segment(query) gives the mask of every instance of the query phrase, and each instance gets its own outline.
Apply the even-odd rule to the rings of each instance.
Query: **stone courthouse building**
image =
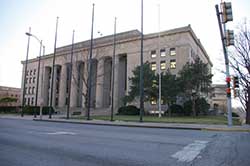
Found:
[[[126,95],[129,90],[130,85],[129,78],[132,77],[132,72],[140,63],[140,32],[136,30],[123,32],[116,35],[116,54],[115,63],[112,62],[113,48],[113,35],[97,38],[93,40],[93,63],[91,77],[92,77],[91,102],[91,107],[96,109],[101,108],[110,108],[111,104],[111,88],[112,64],[115,64],[114,105],[116,110],[123,105],[122,98]],[[148,61],[151,65],[152,70],[157,70],[165,71],[169,68],[172,74],[177,74],[180,69],[188,62],[192,62],[195,58],[199,58],[211,68],[212,64],[206,51],[192,29],[190,25],[188,26],[165,31],[158,33],[144,34],[144,62]],[[69,74],[69,66],[71,50],[71,45],[58,48],[57,47],[55,61],[54,84],[52,105],[56,108],[65,108],[68,102],[68,94],[71,93],[70,108],[84,107],[85,99],[81,92],[86,92],[87,60],[89,55],[90,40],[74,44],[73,59],[73,79],[71,83],[71,92],[69,92],[68,84]],[[49,105],[50,97],[50,91],[53,53],[41,57],[40,75],[39,80],[37,80],[38,62],[38,58],[29,60],[27,68],[28,71],[26,76],[24,76],[24,69],[22,78],[27,80],[26,86],[25,101],[26,105],[34,105],[35,98],[36,82],[39,81],[38,94],[38,104]],[[150,108],[152,103],[146,103],[145,109]],[[23,70],[25,66],[25,62],[23,60]]]

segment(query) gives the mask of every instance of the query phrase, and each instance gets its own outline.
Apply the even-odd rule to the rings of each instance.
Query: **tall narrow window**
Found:
[[[166,52],[165,49],[161,49],[160,51],[160,55],[161,57],[165,57],[166,56]]]
[[[32,94],[36,93],[35,92],[35,87],[32,87]]]
[[[151,58],[156,58],[157,54],[156,56],[156,50],[152,50],[151,53]]]
[[[27,105],[30,105],[30,98],[28,98],[27,103]]]
[[[175,56],[176,54],[176,49],[174,48],[170,48],[170,56]]]
[[[170,67],[171,69],[175,69],[176,67],[176,60],[175,59],[171,59],[170,62]]]
[[[152,62],[151,65],[151,69],[152,71],[156,70],[157,66],[156,67],[156,62]]]
[[[35,104],[34,103],[34,98],[32,96],[31,101],[31,105]]]
[[[166,61],[162,61],[161,60],[160,65],[161,70],[165,70],[166,68]]]
[[[156,98],[151,98],[150,102],[152,106],[153,105],[156,105],[157,103],[157,102]]]

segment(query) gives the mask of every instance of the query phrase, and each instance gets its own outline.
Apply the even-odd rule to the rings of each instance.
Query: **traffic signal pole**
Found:
[[[218,5],[216,5],[215,8],[216,8],[216,12],[219,26],[221,38],[223,49],[224,56],[225,60],[226,72],[227,91],[227,103],[228,115],[227,119],[228,117],[228,126],[232,126],[232,110],[231,97],[230,80],[231,82],[229,67],[229,61],[227,52],[226,43],[226,37],[225,39],[224,35],[226,31],[226,27],[225,23],[223,24],[224,26],[222,29],[222,27],[220,14]],[[224,27],[224,32],[223,34],[223,29]]]

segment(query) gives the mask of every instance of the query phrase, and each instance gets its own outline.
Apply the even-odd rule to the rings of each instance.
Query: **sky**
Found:
[[[0,0],[0,86],[21,87],[22,68],[21,61],[26,59],[27,41],[28,37],[25,34],[31,26],[31,33],[38,37],[44,44],[46,48],[46,54],[53,52],[56,21],[56,17],[59,16],[58,34],[57,47],[71,44],[72,31],[75,30],[75,42],[90,40],[91,24],[92,4],[95,3],[94,33],[94,37],[100,37],[99,30],[104,36],[113,34],[114,17],[117,17],[117,33],[136,29],[140,29],[140,6],[141,0]],[[158,4],[160,4],[160,31],[186,26],[190,24],[196,35],[201,41],[209,56],[213,64],[213,83],[224,84],[225,76],[222,72],[225,70],[224,59],[215,9],[215,4],[219,4],[222,0],[144,0],[144,34],[158,32]],[[231,0],[232,4],[234,21],[227,24],[228,29],[234,29],[245,19],[250,19],[250,0]],[[33,38],[31,38],[30,45],[29,58],[34,58],[38,56],[39,52],[39,43]]]

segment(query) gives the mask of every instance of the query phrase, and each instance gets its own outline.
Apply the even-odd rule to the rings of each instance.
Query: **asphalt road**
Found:
[[[161,129],[126,127],[103,126],[76,124],[45,122],[37,122],[28,120],[0,119],[0,166],[135,166],[184,166],[188,165],[197,166],[250,166],[250,133],[234,132],[235,133],[225,132],[215,132],[187,130]]]

